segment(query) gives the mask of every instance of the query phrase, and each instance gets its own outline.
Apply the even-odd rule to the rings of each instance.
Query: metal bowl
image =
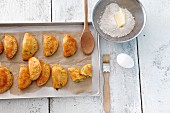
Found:
[[[136,37],[140,34],[144,27],[146,22],[146,13],[144,8],[142,4],[137,0],[100,0],[95,6],[93,10],[92,18],[92,22],[94,27],[101,37],[107,40],[115,42],[125,42],[135,38]],[[116,38],[118,37],[111,37],[111,36],[104,33],[100,28],[98,23],[100,20],[101,16],[102,16],[107,5],[111,4],[109,3],[114,3],[118,4],[121,8],[125,8],[130,11],[135,18],[135,26],[133,30],[127,35],[122,37]]]

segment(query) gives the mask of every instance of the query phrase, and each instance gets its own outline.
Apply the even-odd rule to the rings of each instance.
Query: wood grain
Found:
[[[0,0],[0,12],[1,16],[0,21],[1,23],[8,22],[40,22],[50,22],[51,20],[51,0]]]
[[[83,2],[85,1],[81,0],[52,0],[52,21],[55,22],[83,22],[84,20],[84,13]],[[88,10],[89,8],[88,15],[89,15],[88,17],[89,23],[92,19],[92,11],[95,4],[98,0],[88,0]]]
[[[88,0],[84,0],[84,19],[85,17],[84,22],[84,30],[87,30],[85,29],[89,30],[88,27]]]
[[[48,113],[48,99],[46,98],[40,98],[42,99],[38,98],[40,99],[22,99],[6,100],[0,100],[0,112],[3,113]]]
[[[170,12],[169,14],[170,6],[170,0],[166,0],[160,1],[162,0],[154,1],[142,0],[143,5],[144,4],[147,14],[147,21],[146,26],[143,32],[138,38],[139,48],[140,68],[142,92],[143,102],[143,109],[144,113],[170,113],[170,75],[169,77],[170,71],[170,32],[169,28],[170,24]]]
[[[0,13],[1,17],[0,19],[0,23],[7,22],[50,22],[51,20],[51,0],[1,0],[0,3]],[[48,113],[49,109],[48,108],[49,102],[48,98],[40,98],[38,99],[24,99],[6,100],[1,100],[0,103],[0,112],[5,113],[44,113]]]
[[[104,109],[105,113],[110,113],[110,88],[109,79],[110,73],[106,72],[103,73],[104,81],[104,86],[103,95],[103,99]]]
[[[50,103],[51,103],[50,107],[51,113],[103,113],[103,109],[102,106],[103,106],[102,102],[102,98],[100,97],[73,97],[71,98],[52,98]]]

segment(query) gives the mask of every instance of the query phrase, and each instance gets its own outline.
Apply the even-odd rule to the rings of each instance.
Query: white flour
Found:
[[[103,32],[113,37],[120,37],[128,35],[133,29],[135,25],[135,21],[133,16],[132,15],[127,9],[122,9],[121,7],[121,9],[124,13],[125,14],[126,22],[124,26],[125,27],[119,28],[118,28],[114,19],[114,14],[120,10],[120,8],[117,4],[113,3],[112,3],[107,6],[106,7],[106,8],[99,22],[100,28]]]

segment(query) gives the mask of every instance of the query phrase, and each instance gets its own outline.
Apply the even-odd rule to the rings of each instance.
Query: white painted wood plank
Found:
[[[83,0],[52,0],[52,21],[55,22],[83,22],[84,20],[84,9],[83,2],[84,4]],[[95,4],[98,0],[88,0],[88,10],[89,8],[88,15],[89,15],[88,18],[90,22],[92,19],[92,11]]]
[[[50,110],[52,110],[49,112],[54,113],[101,113],[103,112],[102,105],[102,101],[101,97],[71,97],[69,98],[55,98],[51,99],[51,106]]]
[[[38,98],[40,99],[22,99],[6,100],[0,100],[0,112],[3,113],[48,113],[49,109],[48,108],[48,99],[46,98],[40,98],[42,99]]]
[[[51,20],[51,0],[0,0],[0,15],[1,13],[0,21],[1,23],[6,22],[50,22]]]
[[[1,17],[0,19],[0,23],[7,22],[50,22],[51,20],[51,0],[0,0],[0,13]],[[49,109],[48,110],[49,102],[48,104],[49,100],[46,98],[43,98],[39,99],[24,99],[6,100],[1,100],[0,103],[0,112],[5,113],[48,113]]]
[[[102,39],[100,42],[101,44],[101,55],[105,53],[110,53],[111,55],[111,74],[110,78],[111,96],[111,113],[141,113],[140,87],[139,86],[139,75],[137,59],[137,55],[136,40],[134,40],[130,42],[122,44],[118,44],[109,42]],[[102,91],[100,97],[85,97],[63,98],[53,98],[50,105],[51,105],[50,109],[52,113],[103,113],[104,111],[103,112]],[[67,21],[72,22],[78,22],[76,21],[82,22],[84,17],[83,12],[83,0],[82,1],[72,0],[73,1],[67,0],[52,0],[53,6],[52,10],[53,14],[53,22],[63,22]],[[116,62],[116,55],[123,52],[128,54],[134,58],[135,62],[135,67],[131,69],[124,69],[119,66]],[[89,10],[90,8],[89,14],[93,13],[91,12],[92,8],[97,0],[88,0],[91,2],[89,6],[90,6]],[[103,77],[101,80],[101,89],[103,85]],[[90,15],[88,20],[91,20],[91,15]]]
[[[154,1],[150,0],[141,0],[145,7],[147,14],[147,23],[143,33],[140,35],[139,40],[139,51],[140,65],[141,75],[142,89],[143,105],[143,109],[144,113],[170,113],[170,75],[169,77],[170,71],[170,19],[170,12],[169,14],[170,8],[170,0],[158,0]]]

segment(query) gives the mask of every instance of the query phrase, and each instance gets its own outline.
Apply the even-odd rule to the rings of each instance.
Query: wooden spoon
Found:
[[[85,15],[84,28],[81,38],[81,48],[84,54],[89,55],[93,52],[94,46],[94,39],[92,35],[90,29],[89,31],[88,22],[88,11],[87,0],[84,0],[84,7]]]

